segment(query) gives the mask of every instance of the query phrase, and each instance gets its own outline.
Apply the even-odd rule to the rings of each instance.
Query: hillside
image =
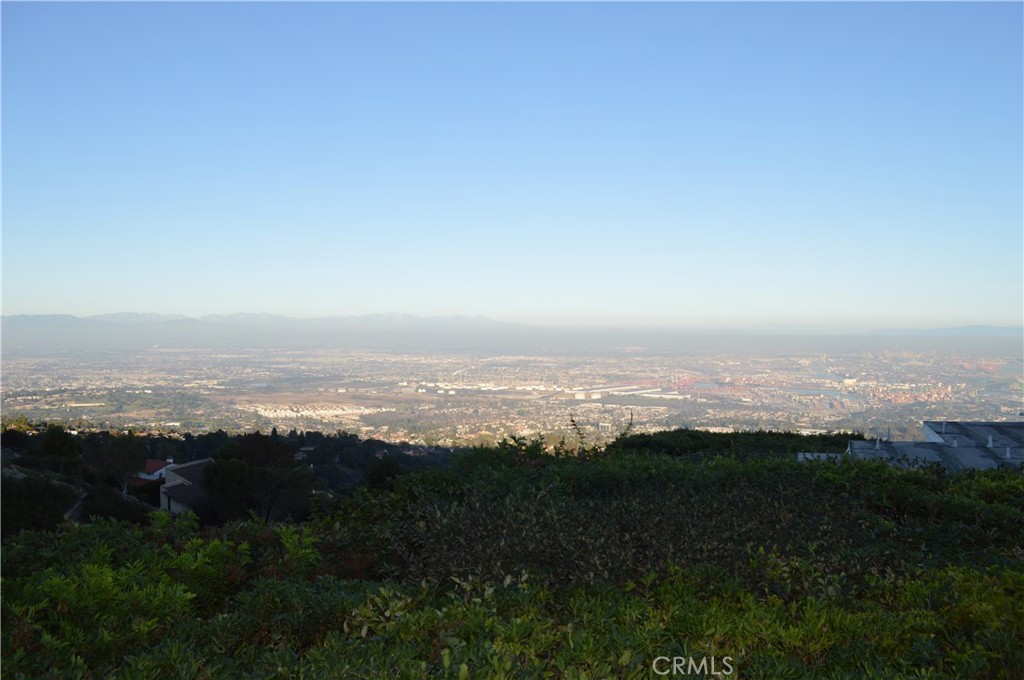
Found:
[[[900,470],[862,461],[797,463],[790,452],[802,442],[759,432],[757,444],[722,435],[689,451],[666,443],[692,438],[684,432],[624,439],[605,450],[544,450],[539,441],[510,440],[495,448],[453,453],[448,463],[411,470],[398,452],[374,460],[394,462],[374,476],[376,483],[324,496],[302,523],[237,518],[200,526],[196,516],[155,514],[139,524],[103,520],[5,536],[2,544],[4,677],[224,678],[237,677],[654,677],[674,662],[719,677],[1021,677],[1024,672],[1024,475],[1006,470],[950,476],[937,469]]]

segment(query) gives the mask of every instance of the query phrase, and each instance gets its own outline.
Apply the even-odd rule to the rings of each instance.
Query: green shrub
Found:
[[[78,501],[78,494],[71,486],[64,484],[56,484],[46,479],[30,477],[17,481],[4,477],[0,486],[0,514],[2,514],[2,535],[6,537],[24,530],[47,530],[56,528],[63,519],[64,514]]]
[[[139,650],[159,639],[164,629],[187,613],[194,595],[166,576],[155,576],[147,572],[142,563],[134,562],[118,568],[92,563],[83,564],[74,574],[66,575],[50,572],[31,590],[18,591],[15,601],[5,596],[3,609],[5,672],[15,674],[71,670],[81,661],[89,668],[101,668],[120,661],[125,654]]]
[[[105,520],[3,538],[2,658],[5,677],[230,678],[650,677],[655,656],[730,657],[737,677],[1024,678],[1024,517],[1017,475],[997,471],[958,476],[858,462],[800,464],[781,456],[566,455],[557,457],[515,443],[453,459],[451,469],[402,474],[386,488],[357,490],[304,525],[245,520],[199,530],[196,517],[154,513],[141,525]]]

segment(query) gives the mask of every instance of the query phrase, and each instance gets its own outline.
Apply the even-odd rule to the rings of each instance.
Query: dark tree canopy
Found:
[[[213,457],[219,461],[230,460],[238,460],[257,467],[280,466],[294,465],[294,459],[287,445],[276,437],[264,435],[258,432],[238,436],[213,453]]]
[[[89,461],[100,479],[112,479],[118,484],[123,497],[127,497],[129,483],[133,480],[144,467],[146,460],[146,449],[143,441],[132,432],[127,434],[104,438],[89,454]]]
[[[81,452],[81,445],[78,439],[59,425],[50,424],[39,442],[38,454],[59,458],[72,459],[77,458]]]
[[[207,491],[213,499],[221,521],[243,518],[252,512],[265,521],[273,521],[291,518],[303,518],[308,512],[313,480],[308,467],[296,462],[287,445],[277,437],[255,433],[238,436],[213,454],[217,462],[205,469],[204,478]]]

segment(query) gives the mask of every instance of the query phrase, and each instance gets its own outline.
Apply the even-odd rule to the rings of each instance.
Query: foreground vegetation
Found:
[[[21,532],[3,539],[2,656],[4,677],[220,678],[537,677],[657,677],[652,665],[657,657],[729,660],[732,677],[1024,678],[1024,475],[1009,470],[948,476],[936,468],[905,470],[856,461],[796,463],[788,441],[757,444],[779,455],[753,455],[737,444],[714,456],[705,443],[687,451],[684,432],[651,437],[625,437],[605,451],[544,451],[540,443],[518,440],[452,457],[449,467],[380,476],[380,482],[340,496],[319,493],[303,523],[268,522],[254,518],[201,526],[196,517],[153,513],[142,523],[105,520]]]

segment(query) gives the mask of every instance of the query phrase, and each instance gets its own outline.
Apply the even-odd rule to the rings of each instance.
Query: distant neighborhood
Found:
[[[961,340],[865,338],[733,338],[680,338],[674,348],[617,345],[598,351],[563,353],[392,352],[344,350],[172,349],[8,356],[5,351],[0,400],[5,417],[64,423],[67,427],[178,433],[269,431],[349,432],[366,439],[431,446],[493,445],[508,435],[545,437],[549,445],[574,436],[571,418],[591,443],[609,442],[631,422],[634,431],[653,432],[683,427],[732,431],[765,429],[805,432],[854,431],[871,438],[922,441],[921,421],[1011,421],[1024,411],[1024,365],[1019,343],[1003,337]]]

